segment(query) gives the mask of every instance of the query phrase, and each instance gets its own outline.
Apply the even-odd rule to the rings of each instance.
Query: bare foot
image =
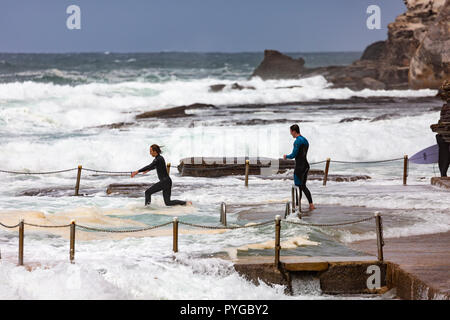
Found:
[[[316,209],[314,205],[315,204],[310,204],[309,207],[310,212],[311,211]]]

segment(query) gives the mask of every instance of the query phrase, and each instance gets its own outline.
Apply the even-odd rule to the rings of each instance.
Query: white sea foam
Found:
[[[90,168],[119,171],[127,171],[151,161],[148,155],[148,145],[155,142],[164,146],[166,161],[176,165],[181,158],[200,155],[207,156],[242,156],[246,155],[278,158],[292,150],[292,140],[286,133],[286,126],[279,124],[273,125],[242,127],[218,127],[214,126],[187,128],[161,128],[151,130],[138,128],[131,131],[105,131],[98,134],[94,131],[85,131],[67,136],[63,139],[37,140],[32,134],[20,139],[13,139],[0,145],[0,163],[7,169],[39,171],[53,170],[73,167],[80,164]],[[311,145],[308,156],[310,162],[321,161],[329,157],[335,160],[362,161],[397,158],[407,154],[411,155],[419,150],[435,143],[433,135],[429,134],[429,123],[434,122],[439,113],[428,113],[423,115],[375,122],[333,123],[318,121],[301,125],[302,132],[308,139]],[[411,126],[412,121],[418,125]]]
[[[185,81],[177,80],[159,83],[139,82],[126,82],[114,84],[94,83],[73,86],[67,85],[55,85],[50,83],[22,82],[0,84],[0,102],[4,107],[0,112],[0,119],[6,120],[8,126],[13,127],[21,131],[34,130],[36,126],[50,126],[69,130],[121,121],[128,121],[132,119],[130,112],[146,111],[196,103],[211,103],[215,105],[247,104],[260,103],[277,103],[297,101],[308,101],[320,99],[347,99],[353,96],[365,97],[376,96],[411,97],[435,95],[435,90],[369,90],[355,91],[348,89],[328,89],[329,84],[321,75],[312,78],[296,80],[275,80],[263,81],[256,78],[241,83],[252,86],[257,90],[232,90],[228,87],[221,92],[214,93],[209,91],[209,86],[216,83],[233,84],[231,80],[203,79],[192,81]],[[301,86],[303,88],[277,89],[277,87],[290,86]]]

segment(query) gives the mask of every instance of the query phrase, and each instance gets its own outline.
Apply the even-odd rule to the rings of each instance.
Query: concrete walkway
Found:
[[[384,260],[391,263],[392,271],[387,273],[391,275],[389,280],[397,289],[397,294],[404,299],[450,299],[450,231],[445,233],[385,239],[384,254]],[[377,255],[377,248],[374,240],[366,240],[352,243],[348,245],[350,248],[368,253],[368,254]]]

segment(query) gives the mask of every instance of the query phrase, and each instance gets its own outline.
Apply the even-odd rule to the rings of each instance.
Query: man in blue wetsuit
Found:
[[[306,186],[308,172],[310,167],[307,158],[307,154],[309,146],[307,139],[300,135],[299,125],[295,124],[290,127],[290,131],[291,135],[295,138],[293,150],[291,154],[282,156],[285,159],[295,159],[294,182],[295,185],[300,188],[300,202],[301,200],[301,193],[303,192],[306,196],[308,200],[309,204],[309,209],[314,210],[315,208],[313,203],[311,194],[309,190]]]

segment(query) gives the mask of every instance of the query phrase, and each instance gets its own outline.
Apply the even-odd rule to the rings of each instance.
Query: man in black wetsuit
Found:
[[[161,155],[161,150],[159,146],[154,143],[150,148],[150,154],[155,158],[152,163],[142,168],[137,171],[132,172],[131,177],[133,178],[136,174],[141,173],[145,173],[156,168],[157,175],[160,181],[154,184],[148,189],[145,192],[145,205],[149,205],[151,202],[151,196],[152,194],[162,190],[163,194],[164,201],[167,206],[180,205],[192,204],[190,201],[170,200],[171,194],[172,181],[170,177],[167,172],[166,164],[164,159]]]
[[[308,200],[309,204],[309,209],[314,211],[315,207],[313,203],[311,194],[309,190],[306,186],[308,172],[310,167],[307,158],[307,154],[309,146],[307,139],[300,135],[300,130],[298,125],[295,124],[290,127],[290,131],[291,135],[295,138],[293,150],[291,154],[282,156],[285,159],[295,159],[294,182],[295,185],[300,188],[300,202],[301,200],[301,193],[303,192],[306,196]]]
[[[441,134],[437,134],[436,137],[437,143],[439,147],[439,156],[438,160],[441,177],[447,177],[447,173],[450,163],[450,153],[449,146],[450,144],[444,141]]]

